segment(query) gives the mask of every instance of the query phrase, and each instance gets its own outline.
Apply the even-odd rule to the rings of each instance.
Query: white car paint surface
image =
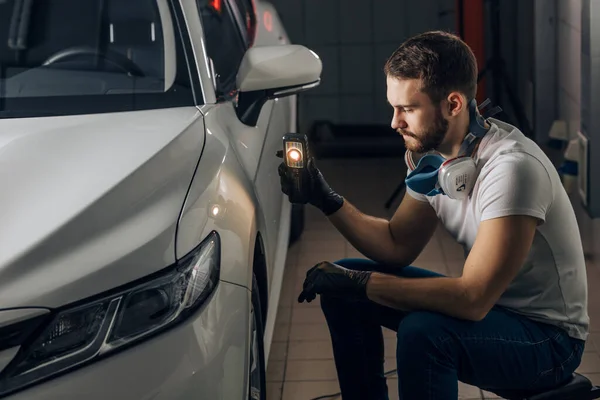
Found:
[[[255,0],[105,0],[98,3],[70,0],[36,2],[0,1],[0,261],[0,398],[17,399],[265,399],[264,378],[278,306],[291,226],[291,205],[280,189],[277,169],[283,134],[297,130],[296,95],[320,82],[321,64],[317,54],[301,46],[292,46],[273,5]],[[279,89],[291,90],[284,95],[276,95]]]
[[[175,262],[174,237],[178,215],[198,159],[197,151],[203,147],[204,138],[202,114],[193,108],[178,109],[33,119],[0,119],[0,161],[5,167],[0,170],[0,181],[6,190],[0,201],[2,224],[0,231],[0,304],[5,308],[34,306],[57,307],[115,287],[161,269]]]

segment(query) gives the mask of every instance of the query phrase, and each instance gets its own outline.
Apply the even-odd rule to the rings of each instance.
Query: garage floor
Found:
[[[300,241],[291,248],[287,266],[267,374],[268,400],[308,400],[339,391],[327,326],[319,307],[318,298],[310,304],[296,302],[306,269],[323,260],[334,260],[350,256],[361,257],[320,213],[309,207],[307,211],[306,229]],[[402,158],[396,159],[331,159],[318,161],[319,166],[331,186],[364,212],[373,215],[387,217],[394,211],[385,211],[384,204],[405,173]],[[454,276],[459,275],[464,259],[461,249],[446,232],[439,228],[433,240],[414,264],[426,268]],[[589,288],[600,287],[600,221],[592,222],[580,208],[578,201],[574,201],[588,259]],[[600,292],[590,291],[590,312],[592,323],[592,333],[579,372],[589,376],[596,385],[600,384]],[[395,368],[395,332],[385,329],[387,370]],[[459,390],[461,399],[497,398],[474,387],[460,383]],[[399,398],[393,376],[388,378],[390,400]],[[594,229],[596,233],[596,254],[593,254],[594,242]],[[400,197],[392,207],[397,207]],[[330,399],[340,399],[339,395]]]

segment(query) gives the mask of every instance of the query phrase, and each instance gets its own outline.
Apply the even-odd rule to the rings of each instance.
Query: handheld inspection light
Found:
[[[308,140],[305,134],[289,133],[283,136],[283,155],[284,161],[288,169],[292,183],[292,187],[288,196],[291,203],[304,204],[308,202],[308,187],[306,187],[309,180],[307,167],[307,163],[310,156],[308,146]]]

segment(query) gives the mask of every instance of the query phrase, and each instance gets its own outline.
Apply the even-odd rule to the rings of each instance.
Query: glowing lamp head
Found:
[[[302,143],[294,141],[286,142],[286,163],[289,167],[296,168],[304,168],[304,161],[303,148]]]
[[[291,161],[297,162],[300,161],[301,157],[301,153],[296,149],[291,149],[288,153],[288,157],[289,157]]]

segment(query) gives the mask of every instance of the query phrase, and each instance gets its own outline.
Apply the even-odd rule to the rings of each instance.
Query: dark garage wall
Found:
[[[300,107],[301,129],[307,129],[312,121],[326,119],[335,123],[366,124],[378,123],[389,124],[392,110],[386,103],[385,90],[385,78],[382,71],[385,60],[401,42],[413,34],[432,29],[454,30],[454,0],[269,0],[277,9],[292,41],[309,47],[322,57],[324,68],[321,86],[302,95]],[[449,10],[449,14],[437,15]]]
[[[498,117],[520,127],[517,117],[517,107],[525,117],[531,131],[532,136],[537,140],[538,136],[535,130],[535,111],[534,104],[535,96],[534,31],[534,0],[499,0],[500,9],[499,13],[500,25],[499,33],[500,57],[504,60],[506,76],[490,71],[485,72],[486,84],[486,96],[491,97],[495,104],[500,105],[506,113]],[[493,60],[493,39],[491,21],[491,17],[494,12],[492,1],[485,1],[485,42],[487,57],[487,61]],[[512,102],[508,93],[509,87],[514,93],[519,102]],[[493,82],[497,77],[500,93],[495,93]],[[521,128],[526,134],[530,131],[523,125]],[[469,0],[465,0],[467,5]]]

